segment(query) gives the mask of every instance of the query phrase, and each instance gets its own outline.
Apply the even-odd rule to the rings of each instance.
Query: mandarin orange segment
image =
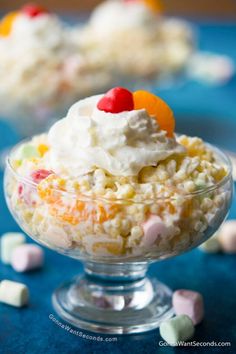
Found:
[[[55,191],[54,190],[49,188],[45,189],[38,185],[37,189],[39,197],[46,202],[46,203],[51,204],[57,203],[60,199],[60,195]]]
[[[170,202],[168,202],[167,205],[168,205],[168,209],[170,214],[175,214],[176,213],[176,209],[174,205]]]
[[[77,217],[79,216],[76,216],[70,213],[64,213],[63,215],[59,215],[59,218],[65,222],[66,222],[72,225],[77,225],[80,221],[81,220]]]
[[[117,209],[115,205],[108,206],[104,206],[100,204],[100,205],[97,206],[97,213],[96,217],[98,222],[101,223],[102,223],[108,220],[113,218],[117,212]]]
[[[169,106],[160,98],[151,93],[143,90],[140,90],[133,93],[134,105],[134,110],[145,109],[148,113],[148,114],[155,117],[159,126],[161,130],[165,130],[168,137],[173,137],[175,126],[175,121],[173,113]]]
[[[61,200],[55,200],[55,203],[51,206],[50,211],[51,215],[59,219],[72,225],[76,225],[80,222],[90,221],[94,223],[98,223],[101,224],[106,221],[113,218],[117,211],[116,205],[112,205],[108,207],[106,207],[101,204],[92,204],[77,200],[74,206],[65,206]],[[46,194],[46,201],[52,202],[51,195]],[[45,194],[44,197],[45,200]]]
[[[76,210],[80,212],[82,212],[84,210],[85,206],[85,202],[83,202],[79,200],[77,200],[76,203]]]
[[[74,225],[78,224],[81,220],[81,215],[77,210],[77,204],[71,207],[69,206],[65,206],[62,200],[59,200],[50,206],[50,214],[55,217],[64,222]]]
[[[163,11],[163,5],[161,1],[159,0],[143,0],[143,1],[147,7],[148,7],[155,13],[162,13]]]
[[[19,12],[11,12],[8,14],[1,20],[0,25],[0,36],[8,36],[10,34],[12,27],[12,25],[15,19],[19,14]]]
[[[183,206],[181,214],[183,218],[187,218],[191,217],[193,210],[193,200],[191,199],[188,200],[187,199]]]
[[[45,201],[47,203],[51,204],[58,203],[62,196],[60,192],[65,190],[64,187],[65,181],[57,176],[53,174],[50,174],[47,178],[43,179],[37,186],[37,190],[39,197]]]

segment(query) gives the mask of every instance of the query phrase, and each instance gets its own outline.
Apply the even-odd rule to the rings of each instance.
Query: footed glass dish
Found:
[[[60,317],[74,326],[95,332],[117,334],[144,332],[158,327],[163,320],[173,316],[172,301],[172,291],[166,285],[147,275],[148,266],[152,262],[175,256],[192,249],[208,239],[220,226],[226,217],[231,203],[233,188],[230,163],[227,157],[215,147],[208,145],[220,162],[226,167],[227,173],[220,182],[192,193],[176,191],[175,197],[167,198],[143,199],[141,194],[138,202],[134,202],[129,199],[104,199],[92,194],[87,195],[65,192],[62,184],[55,184],[55,175],[50,175],[42,182],[38,184],[16,172],[12,159],[13,152],[8,156],[5,174],[5,196],[10,211],[22,229],[37,242],[67,256],[82,262],[84,266],[84,272],[56,289],[53,295],[53,306]],[[152,210],[152,217],[145,225],[140,222],[139,215],[147,210]],[[132,228],[132,234],[127,234],[125,227],[131,221],[137,225]],[[162,221],[158,216],[159,212],[166,216]],[[140,228],[146,232],[140,237]],[[118,236],[116,230],[120,230]]]

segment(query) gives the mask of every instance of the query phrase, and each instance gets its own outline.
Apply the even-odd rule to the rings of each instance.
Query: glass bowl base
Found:
[[[121,282],[101,281],[85,275],[63,285],[56,290],[53,295],[53,304],[54,308],[60,317],[67,322],[76,327],[93,332],[111,334],[120,334],[139,333],[151,330],[157,328],[163,320],[167,319],[173,316],[172,300],[172,291],[165,285],[155,279],[151,279],[147,277],[133,281]]]

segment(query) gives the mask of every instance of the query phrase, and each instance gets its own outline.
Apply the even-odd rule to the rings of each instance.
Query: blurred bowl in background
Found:
[[[71,28],[62,22],[60,18],[35,5],[28,5],[17,11],[6,15],[0,23],[0,74],[1,78],[0,95],[0,118],[12,122],[16,130],[21,137],[44,131],[53,119],[61,118],[73,102],[81,98],[104,90],[110,86],[112,76],[108,69],[104,70],[104,65],[90,55],[81,52],[71,39]]]
[[[155,2],[156,8],[149,8],[148,2],[142,1],[135,2],[110,0],[112,1],[105,1],[94,9],[87,21],[82,25],[75,26],[72,32],[72,39],[77,46],[85,53],[89,53],[104,63],[105,67],[116,73],[115,79],[129,87],[136,85],[137,81],[142,83],[142,87],[146,85],[151,86],[154,84],[162,85],[166,83],[170,85],[174,78],[184,71],[191,56],[195,49],[196,38],[195,31],[191,25],[186,21],[174,18],[169,18],[162,15],[161,6],[158,7],[159,1]]]

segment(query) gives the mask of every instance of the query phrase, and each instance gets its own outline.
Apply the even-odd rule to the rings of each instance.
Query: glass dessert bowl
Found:
[[[63,319],[78,327],[97,332],[112,333],[134,333],[146,331],[158,327],[161,321],[172,316],[172,292],[167,286],[145,275],[151,262],[178,255],[202,243],[217,230],[227,215],[232,197],[233,185],[229,160],[221,151],[197,138],[182,136],[176,138],[173,133],[174,121],[171,109],[161,99],[144,91],[132,93],[122,88],[114,88],[105,95],[91,97],[75,104],[69,111],[67,117],[54,124],[48,133],[19,144],[9,155],[5,176],[5,194],[9,209],[23,230],[36,241],[58,252],[82,261],[86,272],[58,288],[53,295],[54,308]],[[30,157],[24,151],[31,152]],[[156,121],[155,112],[159,115]]]

